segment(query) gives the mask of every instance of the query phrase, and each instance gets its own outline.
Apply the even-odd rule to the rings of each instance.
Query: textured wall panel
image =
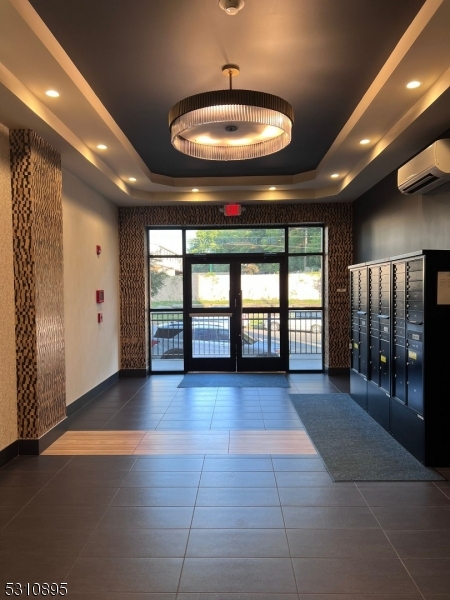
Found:
[[[344,203],[329,204],[298,204],[248,205],[240,218],[226,219],[216,206],[203,205],[119,208],[120,271],[122,362],[122,369],[142,369],[148,367],[148,348],[147,309],[148,297],[145,240],[145,226],[198,226],[221,225],[231,227],[236,225],[323,224],[327,227],[328,241],[325,270],[326,278],[324,306],[329,325],[325,332],[325,363],[329,368],[349,367],[348,345],[348,277],[347,266],[352,263],[352,209],[350,204]],[[339,288],[347,288],[347,293],[337,293]]]
[[[31,130],[15,130],[10,132],[11,156],[11,176],[13,211],[15,299],[16,307],[16,356],[18,399],[18,429],[20,438],[39,438],[65,417],[65,370],[64,337],[62,217],[61,195],[62,189],[60,155]]]

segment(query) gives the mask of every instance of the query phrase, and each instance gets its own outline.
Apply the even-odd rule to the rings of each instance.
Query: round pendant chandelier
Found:
[[[222,73],[229,78],[229,89],[206,92],[186,98],[177,103],[169,112],[169,125],[172,145],[181,152],[190,156],[202,159],[223,161],[236,160],[243,160],[262,157],[280,151],[290,143],[294,118],[292,106],[286,101],[276,96],[261,92],[232,88],[232,77],[239,75],[239,66],[227,64],[222,69]]]

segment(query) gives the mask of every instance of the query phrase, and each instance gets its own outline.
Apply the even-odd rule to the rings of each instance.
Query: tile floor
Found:
[[[450,600],[450,483],[332,483],[319,456],[298,454],[261,454],[261,448],[254,454],[191,453],[123,456],[61,456],[19,457],[0,470],[0,590],[8,582],[67,582],[71,600],[335,600]],[[180,376],[154,376],[144,380],[121,380],[69,419],[70,431],[152,431],[173,436],[173,432],[236,432],[252,434],[268,431],[302,432],[302,424],[289,404],[288,393],[347,391],[347,381],[316,375],[290,375],[291,389],[177,389]]]

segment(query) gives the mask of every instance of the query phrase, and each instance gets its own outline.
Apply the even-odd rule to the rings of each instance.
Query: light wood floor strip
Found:
[[[287,454],[316,455],[316,452],[305,430],[285,431],[243,431],[209,432],[170,431],[73,431],[67,432],[42,453],[46,455],[135,455],[180,454]]]

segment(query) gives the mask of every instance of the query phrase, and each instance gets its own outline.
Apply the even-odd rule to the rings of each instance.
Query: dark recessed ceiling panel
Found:
[[[372,0],[247,0],[244,8],[234,17],[227,16],[219,7],[217,0],[29,0],[148,166],[153,172],[176,177],[287,175],[315,169],[422,5],[424,0],[397,0],[393,2]],[[293,105],[295,116],[292,144],[280,152],[260,159],[222,163],[191,158],[180,153],[171,146],[168,127],[168,112],[173,105],[185,97],[206,91],[227,87],[228,83],[220,72],[224,63],[237,63],[242,71],[233,86],[279,95]]]

